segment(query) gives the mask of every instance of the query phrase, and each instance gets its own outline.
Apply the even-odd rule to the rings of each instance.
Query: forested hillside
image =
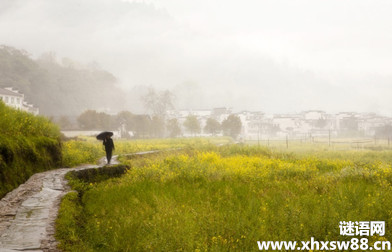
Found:
[[[69,59],[63,59],[59,62],[53,53],[48,53],[35,60],[31,58],[28,52],[7,46],[0,46],[0,87],[14,87],[24,93],[27,101],[33,104],[40,109],[40,113],[48,116],[57,115],[77,115],[88,109],[104,109],[109,107],[113,109],[117,108],[122,104],[124,99],[122,93],[116,86],[116,78],[110,73],[95,66],[83,66]]]

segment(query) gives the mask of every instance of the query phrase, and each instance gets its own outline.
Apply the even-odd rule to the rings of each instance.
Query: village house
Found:
[[[239,113],[237,113],[237,115],[240,119],[242,124],[241,136],[246,140],[256,140],[261,138],[265,132],[265,125],[263,121],[264,115],[264,113],[259,111],[243,111]]]
[[[20,110],[29,112],[36,115],[39,113],[39,109],[34,107],[32,104],[28,104],[24,99],[24,94],[22,94],[10,87],[6,87],[8,88],[0,88],[0,100],[2,100],[6,105]]]
[[[303,117],[305,120],[314,121],[326,119],[326,113],[325,111],[315,110],[308,110],[310,111],[305,111],[301,113],[303,116]]]
[[[212,118],[216,120],[220,123],[222,123],[231,113],[232,115],[232,110],[231,108],[221,107],[219,108],[213,108],[213,110],[211,112],[211,118]]]
[[[302,116],[298,114],[275,114],[273,118],[273,124],[278,126],[279,130],[277,134],[278,134],[279,137],[285,137],[286,135],[293,136],[298,134],[298,131],[307,131],[307,129],[304,130],[304,128],[302,124]]]
[[[387,117],[376,115],[378,114],[372,113],[368,113],[364,114],[361,114],[361,115],[358,120],[358,130],[365,136],[371,137],[375,135],[378,128],[388,125],[392,125],[392,119]]]

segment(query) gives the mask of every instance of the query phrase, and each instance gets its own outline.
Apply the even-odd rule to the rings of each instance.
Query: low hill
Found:
[[[61,115],[78,115],[82,112],[88,109],[103,109],[110,108],[115,109],[123,103],[124,97],[121,90],[116,87],[116,78],[110,73],[95,66],[83,66],[69,59],[62,59],[61,63],[57,61],[56,56],[52,53],[47,53],[36,60],[32,59],[28,52],[4,45],[0,47],[0,87],[14,87],[24,93],[27,101],[32,103],[40,109],[40,113],[48,116]]]

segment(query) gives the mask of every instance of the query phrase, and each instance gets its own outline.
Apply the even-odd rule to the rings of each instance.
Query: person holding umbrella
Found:
[[[112,151],[115,149],[113,141],[111,137],[114,134],[111,132],[101,132],[96,138],[99,140],[103,140],[103,144],[105,147],[106,154],[107,160],[107,164],[110,164],[111,159],[112,155]]]
[[[111,159],[112,155],[112,151],[115,149],[113,141],[110,135],[106,135],[106,137],[103,141],[103,145],[105,146],[106,155],[107,159],[107,163],[110,164]]]

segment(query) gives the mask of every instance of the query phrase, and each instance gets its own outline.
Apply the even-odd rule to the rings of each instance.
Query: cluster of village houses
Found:
[[[387,125],[392,125],[392,118],[378,115],[374,113],[341,112],[334,114],[329,114],[324,111],[316,110],[311,110],[293,114],[276,114],[268,115],[259,111],[244,111],[235,113],[241,120],[242,124],[242,128],[240,136],[243,140],[256,140],[265,139],[284,138],[288,137],[293,138],[304,139],[314,137],[373,137],[378,129]],[[169,118],[177,118],[181,125],[188,115],[193,115],[197,117],[203,130],[208,118],[212,118],[221,123],[233,112],[228,108],[216,108],[211,110],[191,110],[169,111]]]
[[[16,109],[29,112],[32,113],[36,115],[39,113],[39,109],[30,104],[25,101],[25,95],[16,90],[11,87],[7,87],[5,88],[0,88],[0,100],[1,100],[7,105]]]
[[[288,137],[295,138],[349,136],[374,137],[378,128],[388,125],[392,125],[392,118],[378,115],[374,113],[341,112],[334,114],[329,114],[324,111],[316,110],[302,111],[304,112],[293,114],[277,114],[269,115],[259,111],[244,111],[235,113],[229,108],[216,108],[209,110],[176,110],[168,111],[168,119],[176,118],[181,126],[189,115],[197,116],[202,130],[208,118],[212,118],[221,123],[231,114],[237,115],[240,119],[242,123],[241,133],[239,137],[245,140],[252,140],[280,138]],[[35,114],[39,114],[39,109],[26,102],[23,94],[11,88],[0,88],[0,98],[6,105]],[[201,130],[201,135],[208,135]]]

